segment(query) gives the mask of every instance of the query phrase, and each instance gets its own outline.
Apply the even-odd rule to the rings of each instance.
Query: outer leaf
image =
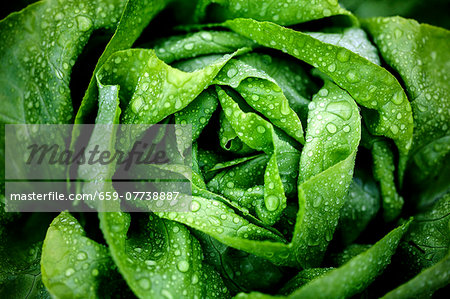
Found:
[[[390,299],[409,298],[430,297],[436,290],[444,287],[450,285],[450,254],[448,254],[440,261],[431,267],[426,269],[409,281],[388,293],[381,298],[387,299],[392,298]]]
[[[124,1],[72,1],[65,3],[55,0],[36,2],[18,13],[13,13],[0,22],[0,30],[3,41],[0,46],[0,86],[1,94],[0,123],[69,123],[73,118],[73,110],[70,95],[69,84],[71,69],[93,31],[102,28],[114,28],[122,10]]]
[[[384,59],[399,73],[403,80],[410,98],[413,111],[415,126],[411,156],[420,155],[428,150],[428,145],[434,141],[441,139],[444,144],[436,151],[440,157],[438,158],[425,154],[431,165],[423,165],[420,160],[414,159],[411,163],[417,163],[420,169],[440,169],[443,161],[450,151],[450,129],[449,125],[450,119],[450,107],[448,99],[450,95],[450,88],[448,82],[448,74],[450,70],[450,45],[448,41],[450,37],[450,31],[425,24],[419,24],[413,20],[404,19],[400,17],[375,18],[364,21],[364,26],[373,37]]]
[[[366,288],[385,268],[390,262],[391,257],[394,253],[402,237],[408,228],[410,221],[405,224],[393,230],[369,249],[353,258],[344,265],[325,274],[313,280],[290,295],[289,298],[348,298],[356,294]],[[272,296],[256,293],[246,294],[242,293],[236,298],[277,298]]]
[[[43,245],[41,263],[42,275],[42,279],[46,287],[52,295],[58,298],[94,298],[107,295],[111,295],[113,291],[113,285],[107,282],[116,283],[114,280],[120,278],[114,275],[114,264],[112,261],[107,248],[86,237],[83,229],[76,219],[68,213],[64,212],[54,219],[47,232],[46,238]]]
[[[282,268],[276,266],[265,259],[236,249],[228,246],[205,234],[197,233],[195,234],[201,243],[205,256],[205,261],[213,265],[216,270],[221,274],[228,289],[233,293],[252,290],[269,291],[272,286],[277,284],[282,278],[283,273]]]
[[[448,194],[437,202],[427,211],[417,215],[411,226],[410,230],[402,243],[400,248],[402,252],[403,262],[407,268],[409,273],[414,274],[425,268],[427,268],[435,264],[446,256],[450,247],[450,194]]]
[[[140,298],[177,297],[204,297],[208,296],[219,297],[227,297],[227,289],[222,287],[223,283],[219,276],[206,267],[202,267],[202,251],[198,242],[185,227],[175,222],[161,219],[154,215],[150,215],[150,221],[143,218],[135,229],[130,231],[131,218],[130,214],[120,212],[116,213],[99,213],[100,225],[112,256],[121,273],[134,293]]]
[[[340,7],[337,0],[320,0],[313,3],[305,0],[298,0],[274,2],[266,0],[200,0],[197,6],[196,17],[200,19],[204,17],[207,6],[212,3],[216,3],[220,5],[220,13],[222,18],[231,19],[241,17],[250,18],[261,21],[271,21],[283,25],[290,25],[319,19],[335,15],[345,15],[352,16],[351,13]]]
[[[9,213],[5,214],[4,207],[1,203],[0,206],[1,210],[0,215],[0,255],[3,257],[0,260],[0,297],[5,298],[24,298],[28,296],[33,297],[50,298],[50,294],[46,290],[41,281],[41,273],[40,264],[42,241],[45,237],[45,233],[52,219],[52,215],[45,213],[34,214],[28,213]]]
[[[347,91],[361,105],[368,108],[377,110],[380,115],[367,114],[366,122],[373,133],[377,135],[384,135],[395,140],[401,154],[406,157],[411,146],[413,127],[411,108],[403,89],[394,76],[384,69],[372,63],[347,49],[322,42],[306,34],[279,26],[275,24],[266,22],[259,22],[248,19],[234,19],[223,24],[234,31],[252,39],[264,46],[281,50],[316,67],[335,81],[341,87]]]
[[[280,290],[279,293],[285,295],[289,295],[304,285],[313,280],[317,278],[322,276],[333,269],[334,268],[309,268],[311,269],[306,269],[300,272],[286,283]]]
[[[117,52],[102,66],[97,75],[98,79],[103,85],[121,85],[121,101],[127,105],[122,116],[122,123],[128,124],[139,123],[153,124],[159,122],[167,116],[181,110],[197,97],[210,83],[224,65],[232,56],[227,55],[202,69],[191,73],[186,73],[167,65],[156,57],[155,53],[151,50],[134,49]]]
[[[300,171],[298,185],[299,209],[292,242],[295,246],[295,252],[298,262],[304,267],[313,267],[319,264],[337,225],[339,216],[353,173],[354,162],[358,144],[360,139],[361,127],[358,109],[354,101],[348,94],[332,83],[327,81],[325,85],[313,99],[310,105],[306,142],[300,158]]]
[[[124,0],[66,1],[48,0],[35,3],[20,11],[12,14],[0,21],[0,33],[2,40],[0,47],[0,129],[3,133],[0,137],[0,148],[4,149],[4,124],[47,123],[51,124],[70,123],[73,119],[73,110],[69,87],[70,77],[72,68],[78,56],[82,51],[93,31],[102,28],[110,29],[115,27],[124,4]],[[0,191],[3,191],[4,173],[4,155],[0,155]]]
[[[113,53],[130,48],[153,17],[159,13],[171,0],[128,0],[120,19],[114,35],[108,44],[98,61],[91,79],[89,85],[75,119],[75,124],[87,123],[95,108],[96,108],[98,95],[97,93],[95,77],[101,67]],[[78,132],[74,130],[74,136],[76,137]]]

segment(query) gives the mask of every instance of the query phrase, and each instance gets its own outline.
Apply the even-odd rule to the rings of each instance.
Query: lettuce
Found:
[[[247,1],[235,0],[113,0],[75,1],[43,0],[11,13],[0,21],[0,154],[0,298],[102,298],[106,297],[173,298],[282,298],[348,298],[354,296],[405,298],[438,295],[449,283],[450,114],[449,110],[450,34],[448,30],[401,17],[368,16],[366,8],[376,7],[380,15],[386,15],[384,1],[367,1],[365,8],[350,1],[324,0]],[[169,173],[191,187],[192,193],[179,195],[192,201],[185,211],[156,209],[152,212],[108,212],[132,206],[133,210],[148,206],[121,201],[88,203],[94,213],[14,213],[6,211],[5,182],[5,126],[9,124],[74,124],[69,145],[72,150],[85,141],[88,151],[101,140],[101,149],[113,152],[123,148],[130,151],[139,132],[117,130],[116,124],[175,124],[175,140],[169,140],[161,129],[154,139],[158,146],[164,146],[174,163],[146,165],[131,171]],[[121,192],[118,163],[103,165],[81,165],[70,169],[71,180],[66,189],[77,193]],[[409,16],[419,0],[396,8]],[[97,124],[88,135],[79,124]],[[134,180],[132,186],[137,189],[152,180]],[[12,9],[31,1],[20,1]]]

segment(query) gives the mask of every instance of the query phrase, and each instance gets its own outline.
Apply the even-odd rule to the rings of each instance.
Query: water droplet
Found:
[[[341,101],[337,102],[333,102],[327,105],[327,111],[336,115],[340,117],[345,120],[349,120],[352,115],[352,109],[349,103],[344,101]]]
[[[337,130],[337,129],[336,125],[332,123],[328,123],[326,126],[327,131],[332,134],[334,134]]]
[[[146,290],[150,288],[150,284],[151,284],[149,280],[147,278],[144,278],[140,279],[138,283],[140,287]]]
[[[85,252],[81,252],[77,254],[77,259],[81,261],[87,259],[87,254]]]
[[[79,30],[84,32],[85,31],[89,30],[92,26],[93,25],[91,19],[88,18],[84,16],[77,16],[76,18],[77,26]]]
[[[227,71],[227,75],[229,78],[233,78],[237,73],[238,71],[233,67],[231,68]]]
[[[328,66],[328,71],[330,72],[334,72],[336,69],[336,65],[333,63]]]
[[[192,43],[188,43],[184,45],[184,48],[187,50],[192,50],[194,48],[194,44]]]
[[[263,133],[267,130],[262,126],[258,126],[257,129],[258,132],[262,134]]]
[[[359,75],[353,70],[351,70],[347,72],[346,76],[347,80],[351,83],[355,83],[359,81],[360,81]]]
[[[322,196],[318,195],[314,198],[313,203],[313,207],[317,208],[318,207],[321,205],[323,199]]]
[[[288,101],[282,101],[281,105],[281,109],[280,110],[281,114],[286,115],[290,114],[290,110],[291,112]]]
[[[323,88],[320,90],[318,91],[320,92],[318,92],[320,96],[325,97],[328,95],[329,91],[327,89]]]
[[[403,91],[398,91],[397,94],[396,92],[392,98],[392,102],[398,105],[399,105],[403,102],[404,96],[404,95]]]
[[[137,97],[133,100],[132,105],[132,110],[136,113],[138,113],[139,112],[141,108],[144,104],[142,97]]]
[[[343,127],[343,131],[347,133],[350,131],[350,126],[347,125]]]
[[[350,56],[349,51],[345,49],[341,49],[337,54],[337,59],[342,62],[346,62],[348,61]]]
[[[93,269],[91,272],[92,276],[96,277],[97,275],[98,277],[99,273],[98,269]]]
[[[210,40],[212,40],[212,35],[208,32],[202,32],[201,35],[202,38],[209,41]]]
[[[399,129],[397,125],[392,125],[390,128],[393,134],[397,134],[399,131]]]
[[[180,272],[186,272],[188,271],[190,266],[188,262],[184,260],[178,262],[177,267]]]
[[[197,201],[193,200],[191,204],[191,211],[193,212],[197,212],[201,207],[200,203]]]
[[[265,205],[268,211],[275,211],[278,207],[280,203],[280,201],[278,197],[274,195],[270,195],[265,198]]]
[[[75,270],[73,268],[69,268],[65,271],[65,275],[68,277],[75,273]]]

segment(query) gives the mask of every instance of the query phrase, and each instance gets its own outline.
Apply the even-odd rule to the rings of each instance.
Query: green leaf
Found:
[[[324,32],[309,32],[308,35],[325,43],[331,44],[337,46],[345,48],[360,56],[365,58],[371,62],[377,65],[381,65],[377,49],[372,44],[369,40],[364,30],[354,27],[349,28],[341,29],[332,28]]]
[[[407,231],[410,221],[409,222],[393,230],[369,249],[353,258],[341,267],[331,271],[301,288],[292,294],[293,297],[308,298],[347,298],[359,292],[369,285],[384,269],[390,262],[391,256],[395,253],[397,246],[405,232]]]
[[[1,92],[0,123],[70,123],[73,118],[73,110],[70,95],[69,85],[71,70],[78,56],[87,42],[93,31],[102,28],[113,29],[118,20],[125,1],[115,0],[109,1],[81,1],[66,3],[58,1],[42,1],[32,4],[20,12],[11,14],[0,22],[0,30],[3,42],[0,46],[0,87]]]
[[[232,53],[241,48],[252,48],[257,45],[250,40],[242,36],[232,32],[218,31],[201,31],[181,36],[173,36],[158,42],[156,44],[153,48],[159,59],[170,65],[173,62],[210,54],[221,54]]]
[[[220,14],[219,19],[230,19],[242,17],[255,19],[261,21],[271,21],[283,25],[291,25],[324,18],[336,15],[345,15],[353,17],[350,12],[340,7],[337,0],[321,0],[317,1],[312,5],[309,1],[303,0],[296,0],[273,3],[272,1],[264,0],[199,0],[196,11],[196,19],[200,19],[204,18],[208,6],[213,3],[219,5],[218,10]]]
[[[112,38],[109,42],[102,54],[97,63],[85,94],[75,119],[75,124],[89,123],[89,120],[96,107],[98,94],[97,92],[95,76],[102,66],[109,58],[113,53],[130,48],[148,24],[171,0],[128,0],[120,18],[119,23]],[[74,130],[74,138],[79,133]]]
[[[106,247],[92,240],[85,236],[85,231],[74,217],[66,212],[64,212],[54,219],[49,228],[42,249],[42,257],[41,261],[42,277],[43,283],[52,295],[58,298],[96,298],[111,295],[119,290],[114,290],[114,286],[117,286],[117,280],[121,278],[117,273],[114,275],[115,266]]]
[[[292,242],[295,246],[296,259],[304,267],[313,267],[319,265],[328,244],[331,240],[339,219],[340,211],[345,201],[345,197],[353,175],[354,162],[358,145],[360,140],[361,126],[359,112],[355,102],[347,93],[328,80],[324,86],[313,99],[310,105],[306,142],[301,155],[298,185],[299,208]]]
[[[116,142],[119,119],[121,112],[119,105],[119,87],[111,85],[103,85],[98,81],[99,91],[99,108],[96,122],[99,126],[94,127],[93,131],[90,137],[89,142],[86,147],[86,152],[94,147],[99,146],[98,150],[103,151],[107,151],[114,155]],[[103,191],[109,192],[114,190],[112,184],[111,180],[116,169],[116,161],[103,165],[95,165],[83,164],[79,166],[77,170],[78,178],[86,181],[80,185],[76,185],[79,191],[81,188],[82,193],[89,194],[95,194],[96,192]],[[88,203],[91,207],[98,209],[104,207],[96,202]]]
[[[450,46],[448,42],[450,38],[450,31],[425,24],[420,24],[415,21],[397,17],[389,18],[375,18],[364,20],[364,26],[373,37],[384,59],[402,78],[411,101],[415,128],[411,153],[412,163],[418,163],[420,169],[442,169],[443,162],[450,151],[450,125],[450,108],[448,99],[450,95],[450,88],[448,82],[448,74],[450,70]],[[428,144],[440,139],[442,144],[440,149],[436,150],[439,154],[438,158],[423,153],[429,150]],[[414,157],[418,155],[426,155],[426,161],[428,165],[423,165],[420,160]],[[418,177],[422,176],[419,171]]]
[[[216,199],[192,196],[192,203],[189,213],[172,211],[157,213],[160,217],[176,221],[187,225],[209,235],[223,243],[231,247],[248,252],[267,259],[278,265],[283,264],[288,264],[287,259],[289,255],[289,248],[282,237],[272,231],[260,226],[254,224],[243,217],[236,214],[235,211],[222,202]]]
[[[284,130],[287,134],[301,143],[304,144],[303,128],[300,120],[296,113],[289,107],[289,102],[284,95],[281,89],[273,78],[269,77],[266,73],[244,63],[239,58],[230,60],[224,67],[214,80],[214,83],[220,85],[227,85],[233,87],[245,100],[247,104],[267,118],[276,126]]]
[[[384,69],[347,49],[320,41],[304,33],[285,28],[269,22],[259,22],[248,19],[235,19],[222,24],[234,31],[252,39],[263,46],[281,50],[312,65],[333,79],[335,83],[344,89],[361,105],[372,110],[367,111],[365,120],[371,132],[377,135],[383,135],[393,139],[403,157],[406,157],[411,146],[413,129],[413,123],[411,107],[401,86],[394,76]]]
[[[356,168],[352,183],[350,184],[348,193],[344,204],[340,213],[339,223],[337,231],[339,234],[340,238],[345,245],[348,245],[354,242],[376,215],[380,207],[380,193],[376,184],[370,175]]]
[[[190,145],[198,139],[201,133],[208,123],[213,114],[216,110],[219,104],[217,96],[214,89],[208,89],[204,91],[187,106],[182,110],[176,113],[175,114],[175,123],[180,125],[181,134],[177,134],[177,143],[182,153]],[[186,129],[188,134],[183,134]],[[190,137],[190,141],[186,139]]]
[[[362,133],[362,146],[370,150],[372,155],[372,170],[374,179],[379,183],[381,191],[383,212],[383,219],[388,222],[395,220],[401,213],[404,202],[403,198],[398,194],[395,182],[396,182],[395,173],[394,155],[391,146],[385,138],[371,135],[368,131],[364,125]]]
[[[265,259],[236,249],[228,246],[205,234],[197,232],[195,234],[201,243],[205,257],[205,261],[212,265],[221,274],[228,289],[233,293],[252,290],[269,291],[272,285],[277,284],[282,279],[283,273],[282,268],[274,265]]]
[[[40,264],[42,243],[44,239],[46,230],[53,218],[51,214],[45,213],[34,214],[30,213],[8,213],[4,211],[4,205],[0,204],[1,211],[0,214],[0,254],[2,257],[0,260],[0,297],[5,298],[24,298],[28,296],[42,298],[50,298],[50,295],[42,284]]]
[[[263,222],[270,225],[276,222],[279,218],[286,205],[286,198],[282,182],[279,173],[277,161],[277,156],[285,152],[295,152],[296,150],[287,143],[278,138],[272,125],[258,115],[252,112],[246,113],[240,109],[239,105],[221,88],[217,86],[219,100],[227,118],[236,132],[240,139],[250,147],[256,150],[263,151],[271,155],[265,171],[264,184],[268,188],[264,188],[264,201],[258,201],[256,204],[256,214]],[[257,135],[253,134],[257,131]]]
[[[250,147],[242,141],[234,130],[230,122],[226,117],[222,109],[219,116],[220,127],[219,132],[219,142],[222,149],[238,154],[250,154],[256,151]]]
[[[118,268],[128,285],[139,298],[177,297],[227,297],[228,295],[220,276],[202,263],[203,256],[200,245],[184,226],[172,221],[162,219],[152,214],[143,216],[133,220],[136,224],[131,223],[131,215],[126,213],[119,212],[115,213],[99,213],[100,225],[104,236],[108,244],[111,255]]]
[[[239,57],[239,60],[265,73],[275,80],[279,87],[281,88],[284,95],[289,102],[289,106],[298,114],[303,124],[306,124],[308,109],[308,105],[312,97],[318,90],[318,88],[302,65],[296,59],[285,57],[280,57],[256,53],[250,53]]]
[[[307,269],[303,270],[296,275],[287,282],[279,291],[279,293],[287,296],[289,295],[299,288],[311,281],[317,278],[322,276],[333,269],[334,268],[309,268],[311,269]]]
[[[330,271],[308,283],[291,294],[288,298],[348,298],[358,293],[366,288],[386,267],[390,262],[391,257],[394,253],[402,237],[407,230],[411,220],[407,223],[393,230],[369,249],[353,258],[342,266]],[[277,298],[272,296],[255,293],[242,294],[236,298]]]
[[[408,273],[414,274],[425,268],[432,266],[445,257],[449,251],[450,245],[450,194],[447,194],[426,211],[416,215],[409,232],[405,237],[400,247],[404,263],[408,269]]]
[[[391,291],[381,298],[385,299],[416,298],[423,297],[422,298],[431,297],[436,290],[448,286],[450,283],[450,254],[447,254],[443,259],[431,267],[426,269],[409,281],[401,285],[397,288]]]
[[[122,105],[126,106],[122,115],[121,123],[128,124],[136,124],[140,123],[151,124],[157,123],[166,117],[184,108],[191,102],[208,86],[219,71],[232,56],[228,54],[202,69],[191,73],[187,73],[171,67],[158,59],[153,50],[137,49],[132,49],[114,53],[103,65],[97,73],[97,80],[104,85],[120,85],[120,96]]]

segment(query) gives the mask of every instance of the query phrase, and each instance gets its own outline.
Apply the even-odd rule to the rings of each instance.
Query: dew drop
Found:
[[[77,26],[79,30],[84,32],[85,31],[89,30],[92,26],[93,25],[91,19],[88,18],[84,16],[77,16],[76,18]]]
[[[180,272],[186,272],[189,270],[189,266],[190,267],[188,262],[184,260],[178,262],[177,267]]]
[[[68,277],[75,273],[75,270],[73,268],[69,268],[65,271],[65,275]]]
[[[270,195],[265,198],[265,205],[268,211],[275,211],[278,207],[280,203],[280,201],[278,197],[274,195]]]
[[[337,53],[337,59],[342,62],[347,62],[349,59],[350,55],[348,50],[342,49]]]
[[[227,76],[230,78],[233,78],[237,73],[238,71],[233,67],[234,68],[230,68],[227,72]]]
[[[193,212],[197,212],[201,207],[200,203],[197,201],[193,200],[191,204],[191,211]]]
[[[397,134],[399,131],[399,129],[397,125],[392,125],[390,128],[393,134]]]
[[[348,81],[348,82],[352,83],[356,83],[356,82],[360,81],[359,75],[355,72],[355,71],[351,70],[347,72],[346,77]]]
[[[141,288],[146,290],[150,288],[150,282],[147,278],[144,278],[140,279],[138,283],[139,283],[139,285]]]
[[[194,44],[192,43],[188,43],[184,45],[184,48],[187,50],[192,50],[194,48]]]
[[[398,91],[397,94],[396,92],[392,98],[392,102],[398,105],[402,104],[403,100],[403,95],[404,97],[403,91]]]
[[[209,41],[212,40],[212,35],[208,32],[202,32],[201,35],[202,38]]]
[[[328,123],[326,126],[327,131],[332,134],[334,134],[337,130],[337,129],[336,125],[332,123]]]
[[[77,259],[81,261],[84,260],[88,259],[87,258],[87,254],[85,252],[81,252],[77,254]]]
[[[258,132],[262,134],[263,133],[267,130],[262,126],[258,126],[257,129]]]

